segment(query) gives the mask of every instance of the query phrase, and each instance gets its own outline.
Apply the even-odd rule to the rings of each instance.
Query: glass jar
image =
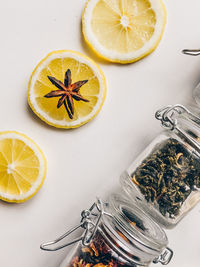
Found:
[[[89,210],[85,210],[82,214],[81,224],[68,232],[56,240],[42,245],[41,248],[47,250],[57,250],[70,244],[77,243],[75,247],[71,251],[63,262],[60,267],[76,267],[85,266],[89,267],[93,266],[98,267],[109,266],[107,267],[134,266],[132,267],[142,266],[146,267],[151,263],[157,263],[159,262],[166,265],[171,260],[173,253],[171,249],[167,248],[168,240],[165,233],[158,224],[157,224],[145,213],[132,203],[131,204],[124,198],[118,195],[112,195],[107,203],[103,203],[98,199]],[[85,230],[82,236],[64,245],[54,248],[49,248],[53,245],[59,242],[79,227],[83,227]]]
[[[183,106],[179,105],[169,106],[161,110],[156,113],[156,118],[160,120],[166,131],[158,136],[139,156],[121,176],[120,180],[123,188],[131,203],[138,206],[152,217],[160,225],[167,228],[172,228],[199,202],[200,198],[200,119]]]

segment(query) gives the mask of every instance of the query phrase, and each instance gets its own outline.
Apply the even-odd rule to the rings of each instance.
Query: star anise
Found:
[[[88,102],[90,101],[86,99],[80,94],[80,89],[84,84],[88,82],[88,80],[79,81],[72,84],[71,72],[69,68],[65,74],[64,83],[54,77],[50,76],[47,76],[51,83],[56,86],[59,90],[52,91],[44,96],[44,97],[48,98],[55,97],[60,97],[59,102],[58,100],[57,108],[59,108],[64,104],[66,110],[70,119],[73,119],[74,111],[74,103],[73,99],[77,101],[81,101]]]

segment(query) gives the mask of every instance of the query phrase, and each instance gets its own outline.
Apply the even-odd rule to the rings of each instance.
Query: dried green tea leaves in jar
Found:
[[[200,188],[200,161],[191,153],[187,150],[187,148],[175,139],[171,138],[166,140],[149,156],[144,160],[132,175],[132,182],[137,185],[147,201],[152,203],[158,206],[160,213],[164,216],[174,219],[180,212],[181,207],[190,194]]]

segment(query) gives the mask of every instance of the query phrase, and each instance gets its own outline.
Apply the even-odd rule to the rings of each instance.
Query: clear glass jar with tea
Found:
[[[47,250],[54,251],[74,243],[77,243],[59,267],[101,267],[105,266],[110,267],[130,266],[137,267],[142,266],[146,267],[150,264],[159,262],[165,265],[170,262],[173,254],[172,250],[167,247],[168,240],[164,231],[146,214],[136,206],[119,195],[111,195],[107,203],[103,203],[98,199],[89,210],[83,211],[80,225],[74,228],[56,240],[42,245],[41,248]],[[80,227],[84,228],[84,232],[81,237],[71,240],[66,244],[56,247],[55,245],[74,231]]]
[[[162,226],[168,228],[174,227],[200,200],[200,119],[193,114],[182,105],[177,105],[173,106],[169,106],[157,112],[156,117],[167,130],[159,135],[137,158],[125,172],[121,175],[121,183],[126,195],[128,196],[130,202],[134,203],[139,206],[147,213],[158,223]]]

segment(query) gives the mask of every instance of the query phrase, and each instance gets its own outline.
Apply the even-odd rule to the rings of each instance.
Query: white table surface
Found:
[[[137,63],[123,66],[104,62],[94,56],[88,48],[83,40],[80,27],[81,15],[85,1],[81,0],[33,1],[22,0],[14,1],[1,1],[0,14],[0,30],[1,35],[0,50],[1,93],[0,100],[0,120],[1,130],[15,130],[25,133],[35,140],[43,150],[48,162],[48,170],[46,179],[42,188],[34,198],[23,204],[8,204],[0,201],[0,266],[9,267],[57,267],[65,256],[66,250],[53,253],[44,252],[39,249],[39,245],[44,241],[53,239],[78,222],[80,211],[90,205],[97,195],[105,199],[117,187],[120,174],[145,147],[161,130],[159,122],[154,119],[154,112],[165,105],[179,103],[185,104],[192,100],[192,90],[199,80],[200,66],[200,58],[181,55],[181,48],[200,48],[200,33],[199,20],[200,0],[182,0],[166,1],[168,20],[163,39],[155,52]],[[58,130],[46,125],[33,114],[28,107],[26,94],[28,81],[31,73],[36,64],[49,52],[57,49],[70,49],[82,52],[90,56],[99,63],[107,79],[108,91],[106,100],[102,110],[96,119],[84,126],[76,130]],[[193,211],[174,229],[167,232],[170,244],[175,253],[169,267],[200,267],[200,208],[198,204]]]

